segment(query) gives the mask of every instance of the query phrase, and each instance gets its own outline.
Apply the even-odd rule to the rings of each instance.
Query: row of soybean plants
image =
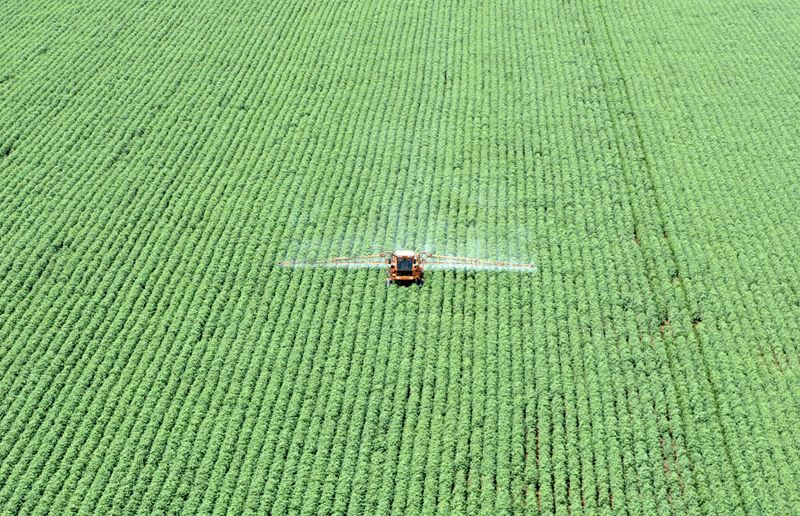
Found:
[[[268,446],[246,505],[256,510],[295,510],[312,512],[322,507],[339,510],[393,503],[395,489],[406,477],[406,458],[415,440],[406,436],[415,429],[414,407],[405,393],[418,390],[425,368],[420,368],[419,355],[424,349],[415,336],[419,307],[399,295],[391,301],[373,272],[333,271],[311,273],[325,276],[338,303],[329,300],[319,307],[327,315],[306,331],[298,333],[299,338],[319,341],[319,349],[302,355],[296,371],[302,372],[296,383],[287,383],[286,405],[292,417],[288,421],[279,416],[268,424]],[[329,133],[321,148],[330,161],[313,171],[329,188],[327,193],[315,199],[320,229],[309,229],[302,238],[323,243],[358,241],[374,235],[376,239],[396,239],[387,223],[398,219],[408,226],[406,197],[415,186],[403,181],[407,174],[393,175],[393,169],[409,170],[412,149],[399,145],[413,136],[413,117],[406,117],[406,107],[424,93],[413,76],[400,81],[373,72],[382,63],[369,57],[374,50],[354,40],[345,64],[357,71],[351,76],[366,79],[331,90],[331,96],[317,101],[330,103],[340,118],[339,131]],[[380,44],[380,54],[386,59],[408,60],[414,73],[426,64],[401,48],[418,45],[423,20],[413,16],[394,21],[401,13],[384,4],[377,7],[388,14],[380,24],[369,24],[370,12],[360,12],[357,18],[368,38],[396,44]],[[386,440],[385,448],[375,449],[375,440]],[[409,137],[398,139],[397,130],[407,132]],[[312,339],[317,332],[323,332],[324,339]],[[421,4],[408,8],[422,11]]]
[[[282,151],[300,155],[304,144],[302,140],[290,142],[281,149],[261,156],[256,152],[275,141],[283,128],[279,121],[291,119],[289,110],[273,111],[255,109],[247,115],[240,138],[248,144],[243,154],[249,161],[240,173],[245,177],[253,177],[254,171],[269,170],[271,176],[257,176],[255,181],[247,180],[244,184],[252,184],[256,191],[234,190],[228,202],[231,210],[249,217],[250,232],[233,221],[223,230],[221,241],[244,242],[257,245],[271,235],[269,247],[239,263],[237,276],[229,280],[230,294],[217,291],[212,305],[203,304],[210,316],[221,313],[217,332],[211,334],[200,367],[219,373],[219,380],[205,376],[202,383],[193,384],[182,403],[194,409],[182,409],[177,401],[170,404],[176,419],[173,428],[160,429],[154,442],[162,447],[164,460],[143,473],[132,472],[133,493],[144,492],[141,500],[129,500],[126,506],[170,510],[186,507],[192,510],[208,509],[235,496],[234,488],[257,488],[264,485],[245,480],[248,475],[258,475],[260,465],[247,462],[254,452],[258,460],[281,452],[269,447],[274,433],[271,427],[266,437],[258,433],[262,421],[274,421],[294,383],[293,364],[301,362],[296,350],[308,351],[316,340],[309,339],[281,360],[287,334],[281,332],[281,321],[285,319],[289,332],[297,331],[291,295],[277,293],[296,292],[301,303],[305,296],[312,300],[314,290],[305,282],[314,281],[314,277],[302,277],[305,286],[296,284],[300,277],[290,278],[269,274],[263,291],[237,288],[258,280],[277,254],[280,240],[279,228],[295,232],[298,227],[284,227],[280,222],[282,212],[292,205],[279,202],[287,193],[302,190],[303,183],[274,181],[281,165]],[[290,90],[287,84],[275,80],[266,92],[260,87],[270,68],[282,66],[271,63],[258,67],[264,73],[261,77],[239,71],[242,78],[241,102],[261,107],[269,95],[281,95]],[[230,326],[222,322],[236,322],[238,310],[251,314],[253,326]],[[291,19],[299,14],[282,4],[278,9]],[[271,53],[250,51],[247,57],[264,59]],[[246,34],[251,39],[258,33],[255,23]],[[279,389],[277,397],[271,397],[269,388],[275,384]],[[286,367],[285,377],[270,371],[270,366],[279,371]],[[232,303],[235,311],[227,316],[226,303]],[[229,412],[232,401],[238,401],[237,410]],[[265,227],[258,227],[262,215],[268,223]],[[231,178],[229,169],[227,181],[237,185],[237,178]],[[262,136],[260,140],[252,140],[251,131]],[[238,206],[244,198],[253,205]],[[207,331],[210,319],[204,324]]]
[[[86,386],[105,380],[116,358],[114,354],[129,352],[103,345],[105,339],[117,330],[110,308],[118,304],[124,309],[113,314],[123,319],[132,313],[125,310],[139,297],[125,288],[143,283],[151,274],[145,267],[136,278],[130,258],[151,249],[155,242],[148,235],[157,225],[152,211],[165,206],[172,177],[168,176],[159,181],[154,173],[149,183],[137,184],[139,177],[131,181],[106,182],[107,176],[99,173],[108,162],[101,149],[86,145],[73,151],[87,156],[73,177],[63,175],[58,161],[47,161],[45,168],[52,175],[45,180],[61,187],[59,208],[47,211],[28,230],[46,251],[16,255],[34,260],[49,259],[48,270],[41,272],[36,285],[28,289],[29,301],[17,300],[11,324],[6,327],[11,344],[8,389],[19,394],[5,413],[7,423],[15,425],[14,431],[4,432],[2,476],[9,481],[1,495],[4,503],[19,504],[24,497],[29,504],[35,502],[49,477],[42,471],[53,471],[66,464],[60,461],[90,397],[84,396]],[[75,116],[70,125],[60,119],[52,122],[59,131],[49,133],[51,137],[68,139],[76,129]],[[109,101],[101,85],[89,92],[100,103]],[[134,172],[148,171],[143,157],[132,163]],[[149,225],[135,223],[140,218],[152,221]],[[35,192],[24,192],[26,196],[36,200]],[[53,475],[53,483],[63,480],[59,475]],[[114,170],[110,177],[120,176],[120,170]],[[146,120],[147,116],[139,113],[138,121]],[[30,491],[35,480],[38,486]],[[47,141],[44,133],[37,135]]]
[[[774,24],[789,28],[797,22],[787,18],[741,20],[729,10],[712,17],[705,14],[703,29],[688,32],[675,14],[654,9],[647,17],[676,30],[692,51],[665,61],[659,53],[616,37],[613,43],[634,77],[648,78],[634,82],[641,94],[635,98],[652,165],[655,189],[664,207],[666,228],[692,324],[695,347],[717,396],[716,416],[725,432],[730,462],[736,474],[739,504],[746,510],[784,511],[797,502],[798,477],[792,473],[800,460],[800,445],[793,430],[800,416],[791,384],[797,349],[791,336],[798,332],[796,304],[792,304],[791,286],[800,278],[793,245],[796,230],[786,222],[800,217],[787,185],[795,174],[783,164],[789,138],[782,126],[766,121],[791,110],[784,99],[745,86],[751,77],[764,77],[770,88],[793,82],[797,73],[783,69],[780,60],[751,61],[750,55],[762,53],[766,34]],[[737,50],[721,59],[708,60],[728,45],[728,37],[712,27],[723,27],[738,40]],[[716,79],[721,74],[742,77],[741,89],[722,89]],[[662,146],[657,134],[674,134],[672,146]],[[769,42],[779,48],[793,48],[797,43],[780,40]],[[714,96],[718,102],[708,104],[698,101],[699,95]],[[649,25],[640,28],[657,33],[661,29]],[[654,109],[644,109],[647,100]],[[647,76],[638,72],[647,67]]]
[[[210,264],[229,266],[231,249],[217,248],[216,241],[227,241],[223,233],[232,213],[215,209],[233,183],[220,174],[222,157],[234,150],[229,140],[210,126],[191,135],[187,144],[157,159],[146,153],[137,154],[121,169],[131,176],[119,183],[128,189],[112,206],[125,207],[83,225],[53,223],[57,231],[73,231],[75,245],[64,251],[63,284],[35,294],[37,303],[44,306],[44,318],[31,318],[23,336],[51,344],[34,350],[35,360],[20,365],[38,373],[40,381],[27,383],[32,392],[15,400],[25,405],[6,414],[16,417],[19,432],[5,434],[3,472],[12,484],[4,483],[3,503],[24,508],[37,502],[58,507],[110,502],[137,504],[137,497],[126,497],[133,479],[140,480],[137,456],[144,454],[156,464],[159,427],[154,424],[173,401],[183,393],[178,387],[203,364],[192,359],[204,337],[193,311],[220,312],[212,303],[219,285],[198,284],[197,270],[206,270]],[[186,96],[176,102],[176,109],[152,120],[155,138],[148,143],[153,147],[176,138],[171,122],[191,105]],[[98,164],[90,161],[89,182],[100,197],[115,193],[97,172]],[[96,200],[84,206],[67,204],[59,214],[96,212],[104,205]],[[136,184],[142,171],[160,179]],[[179,75],[183,70],[167,67],[165,74]],[[209,84],[207,104],[214,101]],[[127,489],[108,489],[121,484]],[[187,256],[187,250],[201,250]]]
[[[570,17],[562,17],[556,12],[544,22],[530,21],[532,28],[541,23],[576,25],[576,30],[550,30],[558,36],[543,41],[540,51],[553,56],[525,77],[538,77],[526,88],[539,90],[538,110],[544,115],[528,132],[541,135],[540,151],[530,158],[539,174],[525,195],[539,202],[529,203],[527,220],[535,221],[541,245],[536,251],[542,302],[537,340],[545,356],[532,356],[532,374],[541,388],[536,404],[526,411],[532,450],[528,477],[529,492],[537,493],[530,501],[550,511],[559,506],[629,508],[670,511],[670,504],[694,504],[691,466],[673,449],[683,447],[688,430],[675,422],[686,407],[673,388],[675,375],[669,348],[659,328],[662,318],[643,253],[635,235],[644,217],[632,204],[635,193],[626,180],[624,137],[614,130],[614,107],[608,100],[609,82],[602,72],[597,48],[585,35],[585,14],[579,9]],[[574,85],[569,91],[556,87],[566,82]]]
[[[299,298],[286,314],[285,326],[276,329],[267,345],[280,353],[274,362],[276,369],[263,392],[268,411],[258,417],[252,440],[256,446],[243,457],[242,473],[247,482],[238,482],[230,504],[255,511],[309,510],[346,505],[349,476],[338,471],[354,461],[361,441],[355,438],[368,423],[363,416],[372,379],[373,359],[381,347],[375,336],[380,335],[382,304],[373,298],[384,290],[375,291],[375,273],[334,270],[301,269],[285,272],[303,280],[300,291],[309,293],[306,299]],[[361,83],[309,92],[303,107],[311,115],[302,122],[315,143],[311,147],[299,125],[295,148],[286,149],[286,160],[301,158],[300,184],[286,217],[292,220],[308,220],[312,223],[293,228],[292,240],[330,245],[334,255],[337,250],[331,242],[357,240],[362,232],[368,231],[381,208],[359,217],[380,187],[380,175],[363,173],[364,159],[374,159],[376,151],[369,146],[370,137],[387,137],[379,119],[374,121],[374,135],[359,134],[370,117],[370,111],[358,101],[361,87],[374,96],[381,91]],[[348,51],[353,42],[322,48],[333,54],[332,63],[352,64],[357,76],[370,77],[369,60]],[[333,34],[346,29],[347,13],[330,7],[322,17]],[[313,17],[304,24],[306,44],[310,45],[320,32]],[[352,15],[357,22],[370,14],[360,5]],[[302,73],[323,73],[305,64]],[[308,81],[321,83],[320,78],[310,74]],[[311,221],[305,210],[312,208]]]

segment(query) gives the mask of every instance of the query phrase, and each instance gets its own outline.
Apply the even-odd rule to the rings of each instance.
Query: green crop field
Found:
[[[0,513],[331,513],[344,514],[489,513],[791,514],[800,511],[800,3],[789,0],[406,0],[191,0],[6,0],[0,17]],[[428,270],[424,286],[385,286],[385,270],[280,266],[281,261],[365,254],[402,248],[535,264],[535,271]]]

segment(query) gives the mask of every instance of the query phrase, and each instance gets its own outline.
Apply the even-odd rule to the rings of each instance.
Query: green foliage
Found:
[[[800,322],[798,55],[800,9],[786,0],[759,2],[425,1],[121,2],[35,0],[4,8],[0,78],[0,513],[488,513],[791,514],[800,504],[800,409],[797,400]],[[430,271],[422,288],[383,287],[383,271],[277,267],[283,259],[366,253],[397,248],[537,262],[537,273]]]

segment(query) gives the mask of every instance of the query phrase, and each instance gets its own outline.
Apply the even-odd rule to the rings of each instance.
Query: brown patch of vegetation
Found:
[[[774,350],[770,350],[771,355],[774,366],[781,372],[785,371],[784,370],[784,367]]]

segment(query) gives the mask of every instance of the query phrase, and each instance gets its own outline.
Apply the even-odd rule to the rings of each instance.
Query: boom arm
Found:
[[[426,268],[442,270],[502,270],[524,272],[534,272],[536,268],[535,264],[530,264],[445,255],[440,255],[422,251],[417,256],[420,265]],[[358,256],[347,256],[308,260],[289,260],[280,262],[279,266],[296,268],[309,267],[336,268],[378,268],[391,265],[392,251],[374,254]]]
[[[355,256],[334,257],[322,259],[306,260],[288,260],[280,262],[279,265],[283,267],[334,267],[357,268],[370,268],[384,266],[387,262],[387,253],[378,253],[369,255]]]
[[[420,254],[424,262],[426,268],[460,270],[460,269],[489,270],[495,269],[512,270],[523,272],[531,272],[536,270],[536,266],[532,264],[519,263],[506,261],[501,261],[455,256],[441,255],[424,252]]]

